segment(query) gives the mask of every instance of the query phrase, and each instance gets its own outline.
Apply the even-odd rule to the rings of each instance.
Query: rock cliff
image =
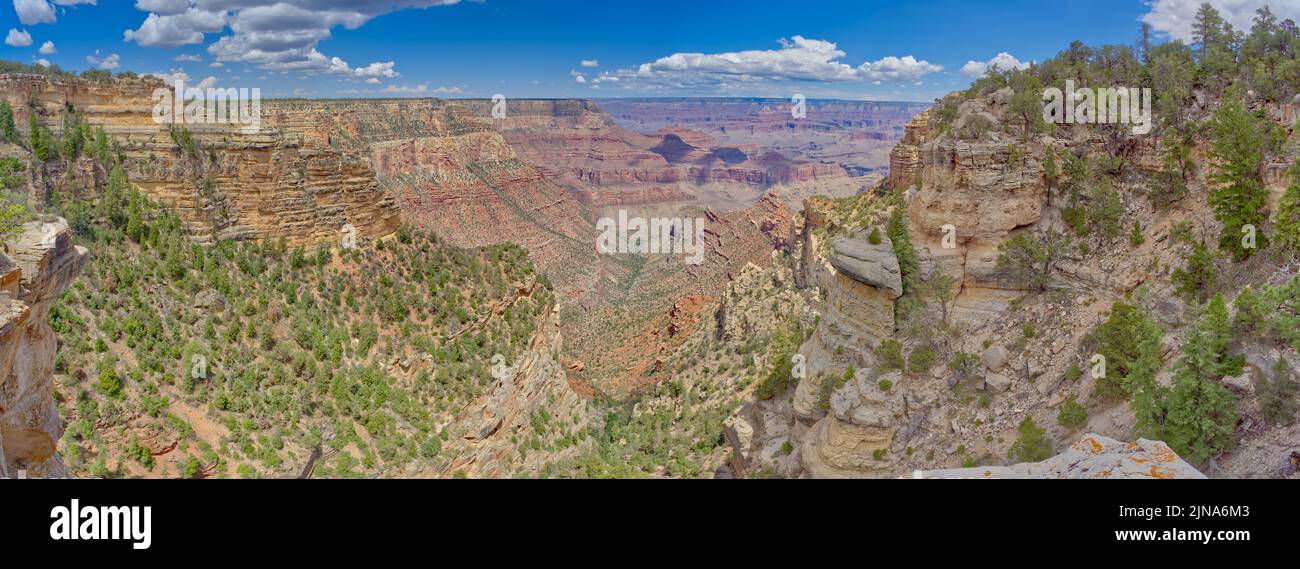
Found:
[[[377,182],[367,156],[329,146],[318,139],[285,130],[265,119],[259,132],[247,135],[235,124],[183,124],[192,142],[173,136],[170,126],[153,121],[154,89],[170,87],[153,78],[96,80],[9,74],[0,76],[0,97],[12,104],[17,124],[26,124],[30,112],[55,133],[61,132],[65,115],[75,112],[93,127],[101,127],[120,150],[123,168],[130,181],[155,200],[177,212],[191,234],[200,240],[225,239],[285,239],[290,243],[309,243],[341,239],[344,226],[351,225],[361,237],[383,236],[396,230],[400,215],[393,199],[385,195]],[[51,161],[31,173],[32,190],[42,198],[54,191],[67,193],[99,188],[108,175],[86,158],[76,161]],[[262,113],[275,112],[276,104],[264,100]]]
[[[49,322],[49,311],[54,299],[80,274],[88,256],[84,248],[73,245],[66,221],[56,219],[51,221],[34,221],[25,225],[21,234],[10,243],[7,253],[0,253],[0,477],[17,477],[22,470],[29,477],[61,477],[67,474],[56,452],[56,445],[64,430],[52,396],[56,349],[58,342]]]

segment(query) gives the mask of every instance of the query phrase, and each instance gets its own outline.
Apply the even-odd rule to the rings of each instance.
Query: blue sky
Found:
[[[1089,44],[1134,43],[1144,17],[1165,37],[1183,37],[1199,0],[940,0],[710,1],[342,0],[12,0],[12,7],[0,5],[1,58],[31,63],[43,60],[77,72],[92,66],[184,77],[230,87],[261,87],[265,96],[349,96],[532,97],[709,96],[792,96],[928,101],[970,83],[970,75],[996,57],[1006,66],[1049,58],[1077,38]],[[1300,3],[1295,0],[1218,0],[1228,19],[1246,27],[1256,6],[1269,2],[1280,18],[1300,18]]]

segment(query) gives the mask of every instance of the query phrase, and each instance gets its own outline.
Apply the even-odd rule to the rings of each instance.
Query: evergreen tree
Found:
[[[1243,243],[1243,227],[1248,224],[1257,228],[1255,248],[1267,247],[1267,239],[1260,230],[1267,219],[1266,206],[1267,192],[1259,173],[1266,141],[1256,118],[1249,114],[1237,97],[1229,97],[1222,105],[1211,121],[1212,147],[1210,154],[1214,164],[1214,171],[1209,179],[1215,186],[1209,194],[1209,204],[1214,211],[1216,218],[1224,226],[1219,241],[1219,248],[1228,252],[1237,260],[1243,260],[1254,253],[1254,249],[1245,247]]]
[[[1095,332],[1095,338],[1099,344],[1098,353],[1106,358],[1106,377],[1099,380],[1098,387],[1104,396],[1131,396],[1147,385],[1154,385],[1154,378],[1161,365],[1161,342],[1163,331],[1146,310],[1134,304],[1116,302],[1111,309],[1110,316]]]
[[[15,124],[12,107],[8,102],[0,100],[0,139],[16,143],[20,140]]]
[[[890,238],[900,269],[904,294],[911,292],[916,288],[920,269],[920,260],[912,244],[910,236],[910,228],[901,194],[896,194],[898,198],[886,227],[886,235]]]
[[[43,135],[43,131],[37,120],[36,112],[29,113],[29,135],[31,148],[37,159],[43,162],[50,158],[50,153],[49,142]]]
[[[1171,276],[1171,280],[1175,286],[1175,292],[1189,299],[1199,301],[1204,300],[1216,283],[1216,273],[1213,253],[1201,243],[1195,243],[1186,267],[1182,269],[1176,269]]]
[[[1176,365],[1174,384],[1166,403],[1165,433],[1167,442],[1184,458],[1194,463],[1201,463],[1234,445],[1233,432],[1239,417],[1236,398],[1218,381],[1223,376],[1240,374],[1243,363],[1241,358],[1228,356],[1227,351],[1231,338],[1231,330],[1227,308],[1222,295],[1216,295],[1194,328],[1192,336],[1184,346],[1182,357]]]

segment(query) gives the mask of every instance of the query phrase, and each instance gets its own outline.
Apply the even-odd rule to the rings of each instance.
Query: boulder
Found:
[[[195,295],[194,300],[194,307],[216,312],[224,311],[226,304],[226,299],[220,292],[214,289],[204,289]]]
[[[984,377],[985,384],[990,391],[999,392],[1004,392],[1010,390],[1012,379],[1005,375],[993,372],[987,372]]]
[[[889,290],[895,299],[902,295],[901,271],[890,240],[882,235],[880,243],[871,244],[868,239],[869,232],[864,231],[853,237],[836,237],[833,242],[830,260],[832,266],[855,280],[871,286]]]
[[[1234,392],[1241,394],[1249,394],[1254,392],[1254,384],[1252,374],[1249,370],[1246,370],[1238,376],[1228,376],[1224,377],[1220,380],[1223,386]]]
[[[985,350],[982,357],[984,363],[989,370],[995,372],[1000,371],[1005,365],[1010,355],[1005,348],[999,345],[994,345]]]

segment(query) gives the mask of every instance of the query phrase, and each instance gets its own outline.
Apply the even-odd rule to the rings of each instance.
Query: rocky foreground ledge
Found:
[[[912,478],[957,479],[967,478],[1010,479],[1042,478],[1055,479],[1205,479],[1206,476],[1184,461],[1164,442],[1142,439],[1126,443],[1095,434],[1087,434],[1062,453],[1041,462],[999,466],[919,471],[913,474]]]

